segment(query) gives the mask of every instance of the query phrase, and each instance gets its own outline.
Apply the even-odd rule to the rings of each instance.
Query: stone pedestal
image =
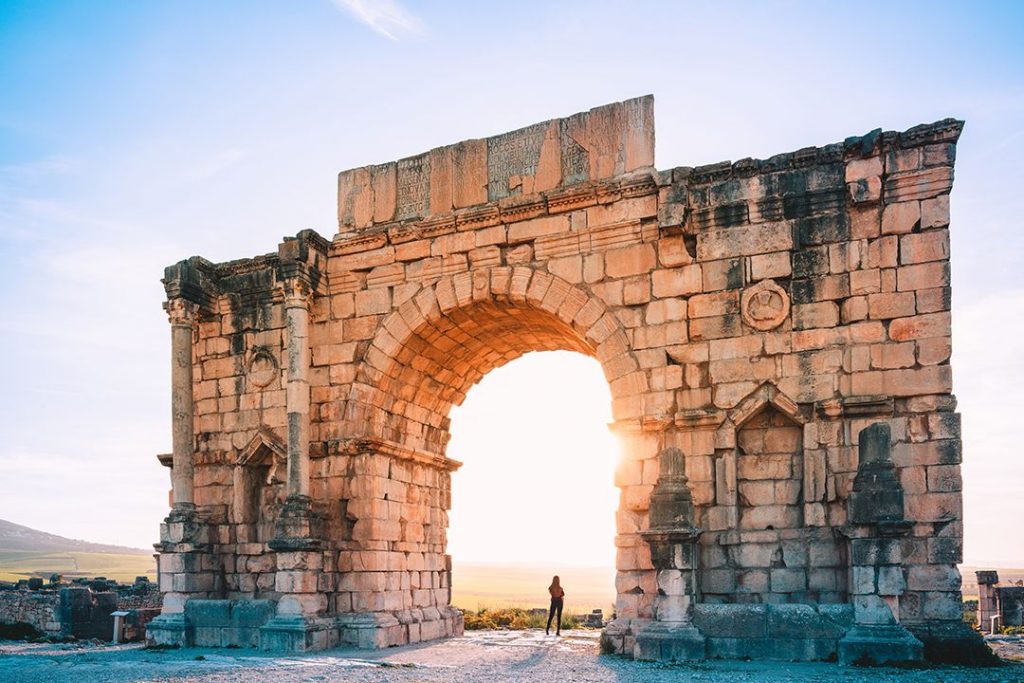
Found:
[[[169,515],[161,524],[160,531],[161,541],[154,546],[161,552],[158,559],[160,588],[163,595],[162,613],[148,624],[146,639],[148,644],[183,647],[192,644],[191,634],[184,614],[187,601],[196,598],[206,598],[220,589],[219,572],[214,559],[209,552],[209,527],[198,515],[194,505],[187,503],[176,503]]]
[[[635,659],[657,661],[680,661],[705,659],[706,639],[691,621],[694,598],[696,594],[695,573],[697,566],[697,544],[701,531],[693,526],[694,507],[684,470],[682,452],[672,447],[660,452],[659,479],[651,495],[650,528],[641,534],[650,546],[652,563],[657,571],[658,593],[653,606],[653,621],[637,629],[633,655]]]
[[[276,521],[275,528],[275,536],[268,544],[271,549],[281,552],[317,549],[321,547],[322,521],[313,509],[311,499],[304,495],[294,495],[287,498]]]
[[[299,614],[289,615],[280,613],[260,628],[259,641],[261,650],[293,653],[320,650],[336,647],[339,643],[339,628],[335,618],[308,616]]]
[[[146,643],[147,647],[157,646],[162,647],[189,647],[192,641],[190,630],[187,625],[184,612],[162,613],[148,623],[146,629]]]
[[[337,619],[340,642],[363,649],[376,649],[424,641],[434,640],[439,638],[464,635],[464,624],[462,612],[450,606],[439,608],[428,608],[418,611],[414,620],[404,620],[389,612],[359,613],[342,614]]]
[[[859,466],[848,502],[848,526],[842,531],[850,538],[851,596],[854,608],[854,626],[839,642],[839,659],[841,663],[883,664],[922,661],[924,645],[899,622],[899,601],[906,588],[902,564],[901,538],[907,534],[913,523],[904,519],[904,493],[896,474],[890,451],[890,426],[886,423],[875,423],[859,433]]]
[[[702,660],[706,655],[706,639],[699,629],[692,625],[664,623],[655,621],[645,626],[638,632],[634,649],[634,658],[640,660],[671,662],[679,661]]]

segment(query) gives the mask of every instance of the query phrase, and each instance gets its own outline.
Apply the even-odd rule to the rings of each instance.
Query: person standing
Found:
[[[561,621],[565,594],[560,584],[559,576],[555,575],[548,589],[551,599],[548,619],[546,629],[546,635],[549,635],[551,623],[557,612],[556,635],[560,635]]]

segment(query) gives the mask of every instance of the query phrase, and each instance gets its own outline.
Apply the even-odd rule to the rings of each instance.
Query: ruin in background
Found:
[[[123,584],[100,577],[92,579],[78,578],[69,583],[55,573],[48,583],[38,576],[15,583],[0,581],[0,638],[92,639],[120,642],[144,640],[147,623],[161,612],[161,595],[157,587],[144,576],[137,577],[133,584]]]
[[[998,572],[993,570],[982,570],[976,572],[979,595],[977,611],[977,624],[980,631],[996,635],[1003,628],[1024,626],[1024,585],[1021,581],[1008,585],[1000,583]]]
[[[162,644],[243,645],[297,651],[349,644],[382,647],[460,634],[463,618],[451,605],[446,533],[454,461],[446,457],[450,410],[485,373],[530,351],[568,349],[597,358],[609,383],[622,455],[618,470],[616,617],[603,634],[606,649],[649,660],[727,657],[906,661],[970,650],[978,637],[961,622],[961,440],[950,370],[949,196],[960,121],[946,120],[897,133],[876,131],[841,143],[755,160],[655,171],[653,98],[646,97],[338,175],[338,233],[330,241],[307,229],[283,241],[276,253],[216,265],[196,256],[166,269],[164,281],[172,330],[173,408],[172,510],[161,529],[159,571],[164,613],[149,625],[149,641]]]

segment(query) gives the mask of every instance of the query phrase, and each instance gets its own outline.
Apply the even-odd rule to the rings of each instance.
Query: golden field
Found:
[[[147,554],[122,554],[73,551],[65,552],[30,551],[17,550],[0,550],[0,581],[15,581],[32,577],[41,577],[47,580],[52,573],[60,573],[67,579],[79,577],[91,578],[101,576],[130,584],[138,576],[146,575],[152,580],[156,580],[156,563],[152,556]]]

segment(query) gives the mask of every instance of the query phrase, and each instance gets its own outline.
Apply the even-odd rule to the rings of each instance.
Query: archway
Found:
[[[410,606],[395,592],[395,609],[439,610],[443,620],[457,617],[449,607],[451,595],[451,559],[447,554],[447,513],[451,506],[451,474],[460,464],[446,458],[451,408],[464,400],[469,389],[490,371],[529,352],[558,350],[579,352],[599,361],[613,401],[643,391],[646,384],[630,351],[626,332],[601,301],[549,273],[521,267],[488,269],[445,278],[413,295],[386,318],[365,353],[363,376],[357,377],[345,414],[359,417],[377,455],[400,452],[417,454],[421,475],[409,477],[399,502],[391,491],[375,487],[376,499],[387,506],[387,518],[364,505],[347,511],[354,525],[353,554],[378,547],[423,553],[427,574],[409,569],[408,585],[413,586]],[[396,470],[407,466],[394,459],[388,467],[389,482]],[[416,588],[413,572],[418,572],[421,588]]]
[[[493,370],[471,389],[464,404],[453,408],[448,455],[464,463],[452,479],[452,509],[449,517],[448,552],[452,557],[452,605],[464,610],[547,607],[547,587],[553,573],[559,575],[567,592],[566,613],[587,614],[597,608],[608,616],[614,603],[615,517],[620,492],[614,485],[614,473],[619,454],[618,444],[606,425],[610,422],[610,395],[598,362],[574,351],[533,352]]]
[[[409,447],[443,456],[448,438],[448,410],[463,401],[469,388],[491,370],[532,351],[557,350],[577,351],[599,360],[614,399],[642,393],[647,381],[631,351],[624,328],[601,300],[551,274],[525,267],[503,267],[471,271],[444,278],[418,291],[387,316],[366,352],[360,375],[355,379],[347,411],[368,418],[367,436],[383,437]]]

